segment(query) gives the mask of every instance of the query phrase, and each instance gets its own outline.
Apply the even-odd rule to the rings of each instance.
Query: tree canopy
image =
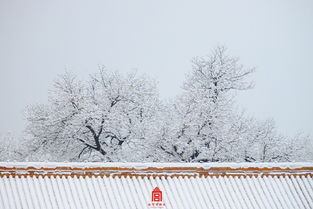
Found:
[[[158,162],[217,162],[230,161],[247,162],[258,161],[262,162],[307,160],[312,158],[311,150],[304,146],[310,142],[308,137],[301,135],[287,137],[279,134],[273,120],[260,121],[237,109],[234,100],[236,92],[250,89],[254,86],[249,77],[253,72],[254,68],[245,68],[236,57],[229,56],[225,47],[217,47],[208,57],[197,57],[192,60],[192,69],[184,81],[182,93],[169,102],[162,101],[159,97],[156,81],[135,72],[123,74],[102,68],[97,72],[84,81],[80,80],[73,74],[67,72],[57,77],[49,94],[48,104],[33,105],[27,106],[26,114],[27,126],[25,131],[27,135],[23,142],[24,158],[32,160],[71,161],[130,161],[145,162],[149,161]]]

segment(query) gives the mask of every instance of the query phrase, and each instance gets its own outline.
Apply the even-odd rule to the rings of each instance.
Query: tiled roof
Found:
[[[110,208],[114,209],[137,208],[177,208],[181,209],[228,208],[232,209],[273,208],[313,208],[313,164],[308,163],[270,164],[242,164],[238,163],[228,164],[223,163],[217,164],[206,163],[202,164],[168,164],[152,163],[148,164],[98,163],[0,163],[0,208],[8,209],[15,208],[43,209],[54,208],[75,209]]]

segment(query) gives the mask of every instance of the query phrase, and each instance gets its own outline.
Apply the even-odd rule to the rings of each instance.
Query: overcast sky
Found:
[[[254,77],[255,89],[239,94],[238,104],[249,113],[261,119],[273,118],[282,133],[291,135],[301,131],[313,135],[313,0],[296,0],[292,1],[282,0],[257,1],[247,0],[212,1],[206,0],[202,1],[194,0],[187,1],[177,0],[143,0],[121,1],[116,0],[88,1],[70,1],[0,0],[0,132],[20,133],[24,129],[23,110],[27,104],[42,103],[47,102],[47,93],[57,75],[68,69],[83,78],[96,71],[99,65],[104,65],[113,70],[126,71],[136,69],[159,80],[160,93],[163,98],[169,98],[178,94],[186,73],[190,70],[190,61],[193,56],[209,55],[213,47],[222,44],[229,48],[229,53],[240,57],[243,64],[248,67],[257,67]]]

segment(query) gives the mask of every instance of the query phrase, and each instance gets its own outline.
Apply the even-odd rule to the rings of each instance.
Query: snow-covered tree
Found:
[[[253,69],[246,69],[238,63],[238,59],[231,57],[226,54],[226,49],[222,47],[218,47],[212,53],[212,55],[206,58],[194,58],[192,62],[193,64],[193,70],[188,76],[186,81],[183,86],[184,92],[176,101],[173,107],[177,119],[172,121],[177,122],[177,130],[173,137],[174,141],[171,151],[166,149],[167,152],[180,156],[180,159],[184,161],[221,161],[225,160],[219,153],[225,153],[230,145],[229,129],[232,121],[232,116],[233,92],[237,90],[243,90],[251,88],[251,83],[247,82],[247,78],[253,71]]]
[[[26,150],[28,150],[28,148],[26,148],[26,143],[25,145],[24,140],[21,140],[20,137],[16,136],[13,134],[9,132],[5,133],[0,133],[0,161],[10,161],[14,160],[19,161],[24,160],[26,155]]]
[[[143,76],[139,76],[135,73],[124,75],[117,72],[111,72],[102,69],[100,72],[92,76],[86,83],[78,80],[74,75],[67,73],[62,75],[55,81],[54,86],[50,93],[49,104],[45,105],[33,105],[28,108],[27,120],[28,122],[27,131],[32,135],[39,146],[48,149],[40,149],[43,155],[47,155],[46,158],[53,160],[69,160],[82,159],[116,161],[121,160],[122,152],[127,152],[129,146],[136,146],[137,143],[144,144],[149,144],[151,141],[151,135],[154,130],[154,125],[159,106],[159,101],[155,82]],[[127,154],[131,156],[132,152]]]
[[[248,77],[255,69],[242,67],[238,58],[229,56],[224,47],[217,47],[209,57],[197,57],[192,60],[192,70],[183,85],[183,93],[173,100],[166,102],[160,101],[154,81],[146,77],[131,73],[124,75],[117,72],[112,72],[102,69],[85,81],[78,80],[74,75],[67,73],[59,76],[50,92],[48,104],[42,105],[30,105],[27,110],[26,147],[29,153],[26,159],[34,160],[75,161],[79,160],[100,161],[136,161],[141,162],[148,161],[161,162],[165,161],[178,162],[220,162],[229,161],[250,162],[257,161],[262,162],[304,160],[313,159],[312,144],[305,146],[310,142],[308,137],[301,135],[286,137],[278,133],[273,120],[260,121],[239,111],[235,105],[234,99],[238,91],[250,89],[252,85]]]
[[[255,119],[237,111],[234,105],[234,97],[237,91],[250,89],[252,84],[248,79],[249,75],[253,72],[254,68],[245,68],[239,63],[239,59],[227,55],[225,47],[217,47],[208,58],[193,58],[193,69],[183,86],[184,92],[170,106],[170,110],[167,114],[170,119],[165,122],[165,127],[172,127],[164,129],[159,148],[171,161],[200,162],[241,161],[249,162],[254,161],[268,162],[269,161],[289,161],[295,158],[294,153],[296,152],[300,157],[303,143],[301,137],[296,140],[289,139],[278,134],[273,121],[269,120],[262,122]]]

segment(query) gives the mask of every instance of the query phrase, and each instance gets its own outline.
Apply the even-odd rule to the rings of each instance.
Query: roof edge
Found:
[[[33,167],[38,169],[43,168],[71,167],[72,168],[98,168],[100,167],[105,168],[109,167],[130,168],[142,169],[151,167],[158,168],[179,167],[184,168],[188,168],[193,167],[206,169],[219,167],[240,168],[272,168],[276,167],[284,169],[294,169],[306,167],[313,167],[313,162],[291,162],[275,163],[277,162],[271,163],[244,163],[238,162],[224,163],[142,163],[130,162],[132,163],[126,162],[104,162],[106,163],[98,162],[0,162],[0,167],[9,167],[22,168]]]
[[[172,176],[230,176],[306,176],[313,176],[313,163],[0,163],[0,176],[15,176],[19,177],[24,176],[49,176],[66,176],[64,177],[73,176],[115,176],[122,177],[133,176],[137,177],[150,176],[154,177],[159,176],[163,176],[167,177]]]

